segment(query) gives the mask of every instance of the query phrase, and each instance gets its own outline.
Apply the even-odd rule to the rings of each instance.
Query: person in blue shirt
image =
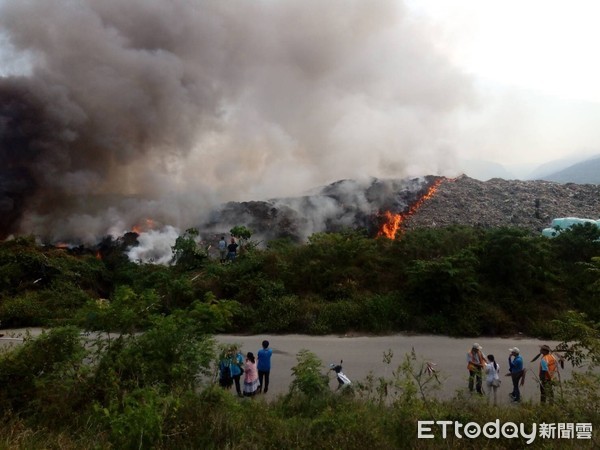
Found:
[[[240,378],[243,373],[244,357],[238,347],[236,346],[231,348],[232,356],[230,368],[231,372],[231,376],[235,385],[237,394],[239,397],[243,397],[240,382]]]
[[[257,358],[257,367],[260,385],[259,392],[267,393],[269,386],[269,378],[271,367],[271,363],[272,349],[269,348],[269,341],[265,340],[262,343],[262,349],[258,351]]]
[[[525,373],[523,361],[520,351],[517,347],[514,347],[509,349],[510,354],[508,359],[509,367],[509,372],[506,376],[511,376],[513,385],[513,391],[510,395],[511,399],[516,402],[519,402],[521,398],[519,386],[523,386],[525,379]]]

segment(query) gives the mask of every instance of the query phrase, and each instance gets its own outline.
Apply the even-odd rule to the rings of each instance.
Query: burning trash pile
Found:
[[[222,208],[215,211],[208,222],[200,226],[201,234],[207,235],[220,233],[232,226],[241,224],[253,230],[257,239],[266,241],[276,238],[289,238],[298,242],[303,242],[311,235],[318,232],[334,232],[346,229],[364,229],[371,236],[385,236],[393,239],[401,224],[404,217],[414,214],[422,203],[432,196],[437,188],[446,178],[440,177],[428,176],[421,178],[404,179],[396,180],[372,178],[364,181],[342,180],[323,187],[310,194],[297,197],[248,202],[229,202]]]
[[[333,183],[304,196],[249,202],[230,202],[215,210],[207,222],[197,226],[199,233],[197,244],[201,247],[214,249],[221,236],[227,236],[232,227],[241,225],[253,230],[253,240],[264,243],[277,238],[288,238],[297,242],[305,242],[310,235],[319,232],[334,232],[346,229],[362,229],[374,237],[384,236],[393,239],[404,219],[415,213],[421,204],[431,197],[445,178],[429,177],[398,180],[388,180],[373,178],[364,181],[344,180]],[[151,219],[143,219],[126,234],[127,238],[104,239],[104,248],[111,245],[124,248],[131,261],[169,264],[172,259],[172,248],[181,230],[169,225],[162,225]],[[98,250],[99,257],[106,252],[106,248]],[[64,247],[75,247],[61,242]]]
[[[390,239],[395,239],[397,234],[401,229],[403,222],[408,218],[414,215],[422,205],[434,195],[440,185],[446,178],[437,178],[426,190],[424,194],[411,204],[407,210],[398,213],[394,213],[388,210],[381,215],[383,222],[377,235],[380,236],[384,236]]]

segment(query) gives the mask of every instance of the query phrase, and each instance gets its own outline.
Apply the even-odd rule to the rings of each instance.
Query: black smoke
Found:
[[[14,233],[32,233],[47,241],[68,240],[95,241],[107,234],[120,235],[148,216],[160,223],[185,228],[207,220],[215,205],[227,200],[239,201],[297,194],[310,187],[341,179],[436,174],[452,163],[453,153],[446,142],[453,131],[453,113],[473,101],[471,81],[455,69],[434,46],[435,29],[410,17],[402,1],[344,1],[290,0],[285,2],[234,0],[102,0],[0,0],[0,58],[10,62],[11,72],[0,72],[0,239]]]
[[[15,231],[24,207],[38,189],[36,166],[45,145],[45,135],[49,134],[52,127],[47,123],[41,106],[34,95],[28,90],[26,84],[15,80],[0,79],[0,147],[0,239],[4,239],[8,233]]]

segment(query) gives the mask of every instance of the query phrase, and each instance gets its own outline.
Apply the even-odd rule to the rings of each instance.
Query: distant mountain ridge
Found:
[[[595,184],[600,184],[600,153],[592,156],[577,156],[555,160],[543,164],[528,173],[522,170],[514,169],[509,168],[497,163],[481,160],[473,160],[463,159],[459,161],[459,165],[461,172],[470,177],[482,181],[486,181],[495,178],[501,178],[507,180],[542,180],[560,183]]]
[[[460,159],[460,165],[461,173],[473,178],[484,181],[494,178],[513,179],[515,178],[514,174],[504,166],[500,164],[484,160],[468,159]]]
[[[598,155],[594,158],[586,160],[545,176],[540,179],[562,183],[595,184],[600,184],[600,155]]]

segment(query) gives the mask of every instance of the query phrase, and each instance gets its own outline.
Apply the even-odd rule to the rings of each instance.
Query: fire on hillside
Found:
[[[377,233],[377,237],[383,236],[391,239],[395,239],[398,232],[402,232],[401,226],[406,219],[415,214],[422,205],[428,200],[434,196],[441,183],[445,181],[453,181],[443,177],[434,180],[433,184],[428,187],[424,194],[408,207],[406,211],[398,213],[394,213],[388,210],[380,214],[379,216],[382,222],[379,232]]]
[[[348,229],[364,230],[369,237],[384,236],[392,240],[407,224],[403,222],[416,212],[425,201],[433,196],[439,185],[446,179],[435,176],[428,176],[420,178],[394,179],[341,180],[323,187],[313,193],[299,197],[243,202],[229,202],[211,213],[209,221],[191,224],[199,233],[198,240],[215,247],[220,237],[227,235],[227,231],[237,225],[242,225],[253,231],[252,239],[258,242],[267,242],[274,239],[288,239],[294,242],[306,242],[312,234],[323,232],[338,232]],[[172,260],[172,248],[184,227],[161,224],[161,220],[149,215],[139,217],[128,227],[129,231],[117,231],[125,227],[112,226],[112,232],[94,242],[79,241],[75,239],[56,241],[55,247],[63,248],[73,254],[89,254],[105,260],[114,252],[125,252],[130,260],[166,264]]]

